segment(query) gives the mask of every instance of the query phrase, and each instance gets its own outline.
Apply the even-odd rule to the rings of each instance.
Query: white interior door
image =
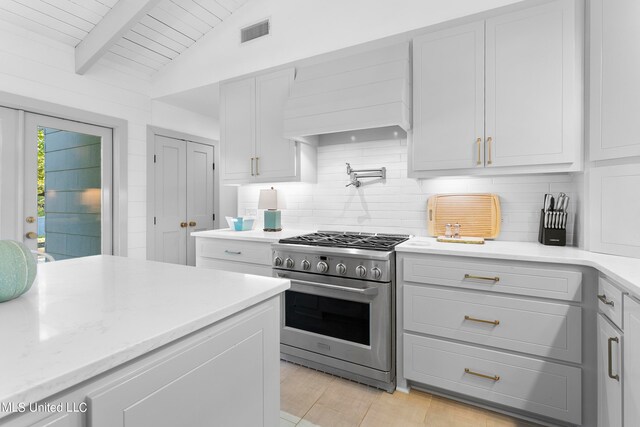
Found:
[[[184,141],[156,135],[155,140],[155,193],[154,197],[155,235],[155,260],[169,263],[186,264],[187,258],[187,196],[186,173],[187,164],[186,145]]]
[[[186,200],[186,213],[188,222],[187,245],[187,265],[195,266],[195,238],[190,235],[191,232],[196,231],[213,229],[214,225],[213,217],[214,213],[214,150],[212,146],[191,142],[186,142],[186,171],[187,175],[186,184],[187,195]]]
[[[113,244],[112,225],[112,158],[113,152],[112,129],[83,123],[30,113],[24,113],[24,148],[23,228],[24,243],[31,249],[49,253],[58,260],[100,254],[111,254]]]
[[[413,170],[433,170],[484,167],[484,21],[424,35],[413,40],[414,61],[413,66],[414,86],[414,130],[411,145]]]

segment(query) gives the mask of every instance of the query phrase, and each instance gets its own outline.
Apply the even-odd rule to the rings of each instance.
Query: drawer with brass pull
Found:
[[[202,239],[198,244],[197,251],[198,257],[222,260],[271,266],[271,247],[270,243],[264,242],[242,241],[227,239]]]
[[[420,336],[410,333],[403,333],[403,355],[402,359],[405,378],[410,381],[499,404],[579,425],[582,421],[581,372],[580,368],[523,356],[432,338]]]
[[[623,325],[622,319],[623,315],[623,292],[618,288],[608,279],[600,275],[598,283],[598,293],[597,291],[598,307],[599,311],[609,318],[618,328],[622,329]]]
[[[525,299],[429,286],[417,286],[406,284],[403,288],[403,328],[407,331],[452,339],[566,361],[580,363],[582,352],[582,307],[561,303]]]
[[[582,298],[582,272],[559,266],[544,267],[529,263],[487,260],[431,255],[426,256],[402,255],[401,260],[402,266],[400,278],[406,282],[436,285],[528,296],[580,302]]]

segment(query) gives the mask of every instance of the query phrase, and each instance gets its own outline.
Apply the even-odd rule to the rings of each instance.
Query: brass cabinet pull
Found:
[[[256,167],[256,175],[260,175],[259,170],[259,157],[255,157]]]
[[[603,295],[597,295],[597,298],[603,303],[607,305],[614,306],[614,301],[610,300],[607,299],[606,294],[601,294]]]
[[[619,339],[616,337],[610,337],[608,340],[608,376],[612,379],[619,381],[620,379],[618,374],[614,375],[613,376],[612,367],[612,342],[614,342],[619,343]]]
[[[465,368],[464,371],[465,373],[476,376],[494,381],[498,381],[500,380],[500,376],[497,375],[491,376],[479,373],[472,371],[468,368]]]
[[[188,225],[191,227],[195,227],[197,225],[195,221],[190,221]]]
[[[472,279],[485,280],[490,281],[497,282],[501,279],[498,276],[492,277],[478,276],[469,274],[465,274],[464,277],[466,279]]]
[[[30,231],[25,234],[25,237],[28,239],[36,239],[38,237],[36,232]]]
[[[488,149],[488,157],[487,164],[492,164],[492,137],[488,137],[487,139]]]
[[[498,320],[487,320],[475,318],[467,315],[465,315],[464,318],[464,320],[472,321],[475,322],[491,324],[496,326],[500,324],[500,321]]]
[[[181,228],[185,228],[187,227],[187,223],[185,222],[181,222],[180,225]]]
[[[254,168],[253,163],[254,159],[255,158],[251,157],[251,176],[252,176],[256,175],[254,173]]]
[[[25,221],[30,224],[34,223],[37,220],[32,216],[30,216],[26,218]]]
[[[476,165],[480,165],[482,164],[481,157],[481,146],[482,138],[477,138],[476,142],[477,144],[477,160]]]

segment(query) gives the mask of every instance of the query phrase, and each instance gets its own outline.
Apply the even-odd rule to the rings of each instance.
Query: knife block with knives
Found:
[[[539,234],[538,241],[544,245],[559,246],[566,246],[566,228],[568,220],[567,207],[568,209],[569,198],[566,194],[560,193],[557,200],[550,194],[545,194],[544,205],[541,211]]]

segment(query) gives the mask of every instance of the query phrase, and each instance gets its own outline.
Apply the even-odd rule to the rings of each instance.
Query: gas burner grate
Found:
[[[392,250],[396,245],[409,239],[410,235],[398,234],[382,234],[359,232],[344,232],[323,231],[280,240],[279,243],[331,247],[362,249],[385,251]]]

